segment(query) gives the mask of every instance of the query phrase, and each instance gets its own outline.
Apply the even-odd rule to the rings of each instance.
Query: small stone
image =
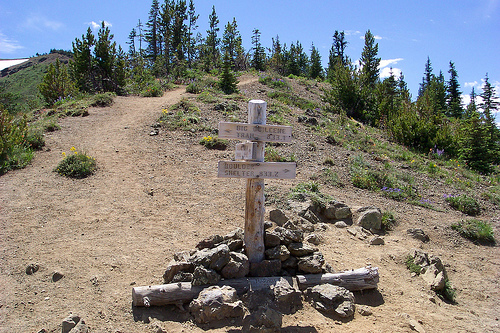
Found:
[[[382,237],[376,236],[374,237],[370,240],[370,245],[384,245],[385,243],[384,239]]]
[[[376,230],[380,230],[381,228],[382,214],[379,208],[373,207],[364,207],[357,211],[360,214],[357,221],[357,224],[362,227],[369,230],[373,229]]]
[[[69,316],[63,320],[62,325],[62,333],[86,333],[88,332],[88,328],[83,320],[80,316],[76,315],[71,315]]]
[[[52,276],[52,281],[55,282],[56,282],[62,279],[65,276],[62,273],[55,271]]]
[[[362,306],[358,306],[358,313],[363,316],[369,316],[373,314],[372,310],[367,306],[361,305]]]
[[[417,321],[413,319],[410,319],[409,321],[409,325],[411,329],[419,333],[425,333],[425,330],[421,324]]]
[[[270,220],[274,222],[279,226],[282,226],[289,220],[287,216],[279,209],[275,209],[275,210],[270,211]]]
[[[280,241],[280,236],[278,233],[274,232],[269,232],[267,229],[265,232],[264,239],[265,247],[268,248],[276,247],[276,246],[280,245],[281,239]]]
[[[197,298],[192,301],[189,306],[189,310],[194,317],[197,323],[206,323],[227,318],[238,317],[242,317],[244,313],[244,307],[242,302],[238,299],[236,291],[234,288],[227,286],[222,287],[212,286],[201,291]]]
[[[411,228],[407,230],[407,232],[411,237],[419,240],[423,242],[427,242],[429,241],[429,237],[422,229],[416,228]]]
[[[313,255],[302,257],[298,259],[298,263],[297,265],[299,270],[305,273],[314,274],[318,274],[322,272],[322,267],[325,262],[325,260],[321,252],[315,252]]]
[[[211,285],[215,284],[220,281],[221,277],[217,272],[211,269],[208,269],[201,266],[197,266],[194,271],[193,276],[192,284],[193,286],[204,285]]]
[[[27,266],[25,271],[27,275],[31,275],[35,273],[39,270],[39,265],[35,263],[32,263]]]
[[[345,228],[349,226],[343,221],[337,221],[334,225],[335,227],[340,228]]]
[[[318,249],[311,246],[306,243],[290,243],[292,244],[288,245],[288,249],[292,255],[296,256],[297,257],[301,257],[309,255],[317,251]]]
[[[305,238],[305,242],[306,241],[314,245],[319,245],[322,241],[322,236],[314,233],[309,235]]]

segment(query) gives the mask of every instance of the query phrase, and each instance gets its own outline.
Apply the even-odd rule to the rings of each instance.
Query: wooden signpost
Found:
[[[246,193],[245,222],[244,236],[245,250],[250,262],[261,262],[264,258],[264,218],[265,212],[264,179],[294,179],[296,174],[296,163],[264,162],[264,152],[265,142],[291,142],[291,126],[266,125],[266,112],[267,102],[260,100],[250,100],[248,111],[248,123],[241,123],[219,122],[219,138],[245,140],[247,141],[236,145],[235,161],[219,161],[218,166],[218,177],[225,178],[247,178]]]

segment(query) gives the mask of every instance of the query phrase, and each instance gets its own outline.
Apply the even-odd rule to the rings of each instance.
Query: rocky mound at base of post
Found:
[[[153,306],[172,304],[189,304],[190,311],[199,324],[230,317],[242,317],[244,329],[277,330],[281,326],[281,314],[292,313],[302,307],[302,298],[308,299],[316,309],[344,318],[352,317],[354,310],[354,296],[351,292],[369,289],[376,289],[379,279],[378,268],[368,267],[337,273],[333,270],[317,247],[322,241],[321,231],[328,229],[330,224],[339,227],[348,227],[353,224],[351,209],[345,204],[334,202],[320,206],[310,202],[294,205],[294,218],[290,219],[280,210],[270,211],[271,222],[265,222],[265,260],[257,263],[250,263],[244,251],[243,230],[239,228],[226,235],[214,235],[199,242],[195,250],[176,253],[173,259],[168,265],[163,276],[165,284],[152,286],[134,287],[132,293],[134,306]],[[359,215],[355,226],[350,227],[351,231],[358,229],[368,235],[380,227],[380,211],[373,207],[366,207],[357,211]],[[322,284],[327,287],[316,288]]]

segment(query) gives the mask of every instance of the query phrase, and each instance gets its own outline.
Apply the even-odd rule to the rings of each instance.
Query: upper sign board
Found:
[[[266,125],[242,123],[224,122],[219,122],[219,138],[230,139],[234,139],[254,141],[277,142],[291,142],[292,138],[292,126],[270,125]]]

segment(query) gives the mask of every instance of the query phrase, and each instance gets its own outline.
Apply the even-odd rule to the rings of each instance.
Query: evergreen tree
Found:
[[[66,65],[60,63],[59,59],[56,59],[55,67],[53,63],[50,64],[47,72],[44,76],[39,86],[39,90],[44,98],[46,103],[50,106],[54,104],[58,99],[67,97],[74,94],[76,91],[75,87],[69,76]]]
[[[377,57],[378,53],[378,43],[375,43],[375,38],[369,29],[365,34],[365,42],[360,61],[361,71],[360,75],[362,88],[373,89],[375,85],[379,79],[379,67],[381,58]]]
[[[238,82],[234,74],[231,69],[233,62],[230,56],[228,51],[226,50],[224,55],[223,66],[223,71],[219,79],[219,88],[226,94],[230,94],[238,92],[237,84]]]
[[[78,89],[83,92],[89,92],[93,90],[96,81],[94,76],[92,51],[95,44],[95,38],[89,26],[86,35],[82,35],[82,39],[80,41],[77,37],[73,43],[72,42],[74,59],[70,64],[71,74],[75,82]]]
[[[159,18],[159,32],[161,36],[162,46],[162,53],[162,57],[161,62],[163,66],[165,74],[170,74],[172,67],[172,61],[173,63],[172,55],[174,51],[172,44],[172,30],[174,13],[174,9],[175,9],[173,0],[165,0],[160,9]]]
[[[176,65],[179,66],[181,61],[185,59],[185,45],[187,33],[187,26],[185,23],[188,17],[187,14],[186,0],[178,0],[174,7],[174,12],[172,30],[172,50],[177,63]]]
[[[480,95],[482,101],[479,105],[488,121],[494,125],[493,113],[498,110],[500,104],[495,96],[495,90],[493,86],[489,82],[488,74],[487,73],[484,80],[483,91]]]
[[[159,31],[160,8],[158,0],[153,0],[149,14],[149,19],[146,25],[148,29],[145,34],[145,39],[148,44],[147,51],[153,62],[154,63],[156,61],[157,57],[161,51],[161,42],[160,44],[161,35]]]
[[[225,28],[223,35],[222,43],[222,47],[224,54],[227,52],[232,65],[231,65],[233,69],[236,68],[237,60],[239,56],[243,53],[242,43],[242,39],[240,33],[237,28],[237,23],[234,17],[232,23],[228,22]]]
[[[135,44],[135,38],[137,37],[137,33],[135,29],[136,28],[133,28],[129,35],[129,40],[127,43],[129,46],[129,54],[131,57],[135,57],[136,53]]]
[[[261,34],[259,30],[260,29],[254,29],[252,33],[253,56],[252,61],[252,67],[260,71],[264,71],[266,66],[265,67],[265,62],[266,58],[265,51],[261,44],[260,39]]]
[[[323,78],[323,69],[321,63],[321,56],[319,52],[312,43],[310,61],[309,77],[316,79],[318,78],[321,79]]]
[[[211,14],[209,16],[209,30],[207,30],[207,36],[205,41],[206,47],[205,56],[205,68],[207,71],[214,68],[218,68],[219,66],[220,53],[218,47],[220,42],[220,38],[218,38],[218,32],[219,30],[218,25],[219,21],[215,9],[213,5]]]
[[[188,10],[188,21],[187,44],[187,49],[188,67],[191,68],[193,61],[195,57],[196,39],[192,36],[194,36],[194,32],[198,27],[196,22],[200,16],[196,14],[194,5],[193,0],[190,0]]]
[[[473,113],[477,111],[476,98],[475,90],[473,86],[470,96],[470,100],[468,105],[467,106],[465,116],[466,118],[470,118],[471,117]]]
[[[377,57],[378,53],[378,43],[375,43],[375,38],[369,29],[365,34],[365,44],[361,55],[360,64],[361,67],[360,72],[360,88],[364,100],[365,108],[364,113],[361,120],[369,122],[371,124],[375,124],[379,119],[379,117],[375,103],[374,89],[379,80],[379,67],[381,58]]]
[[[458,75],[454,63],[450,61],[450,68],[448,72],[450,73],[450,80],[448,81],[447,88],[446,102],[447,106],[446,115],[450,117],[453,117],[458,119],[462,118],[464,111],[462,107],[461,95],[460,86],[458,80]]]
[[[327,71],[327,77],[331,82],[334,78],[336,65],[339,64],[342,66],[346,66],[348,62],[347,56],[345,54],[345,50],[348,43],[345,39],[345,35],[344,30],[340,32],[336,30],[333,37],[333,41],[331,49],[330,49],[328,66]]]
[[[272,38],[272,42],[271,55],[269,60],[269,64],[272,70],[273,70],[282,75],[284,75],[285,71],[285,65],[284,60],[283,49],[279,39],[279,36],[277,34],[276,39]]]
[[[428,58],[425,67],[424,76],[420,85],[418,92],[418,97],[421,97],[427,88],[427,87],[430,83],[433,76],[432,71],[433,71],[431,63],[429,56]]]
[[[140,19],[138,20],[137,29],[138,34],[137,36],[139,39],[139,53],[142,57],[143,53],[142,43],[145,39],[145,37],[143,33],[143,26],[144,26]]]

